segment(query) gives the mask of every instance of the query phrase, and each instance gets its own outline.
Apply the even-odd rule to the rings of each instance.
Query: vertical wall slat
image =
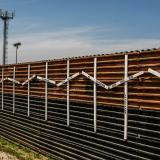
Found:
[[[69,87],[70,89],[69,85],[69,81],[67,81],[67,126],[71,125],[70,124],[70,111],[69,104],[70,106],[69,99]],[[70,63],[68,59],[67,61],[67,78],[69,78],[70,74],[70,65],[69,67]]]
[[[46,62],[45,76],[45,119],[46,121],[48,117],[47,112],[48,114],[48,80],[47,82],[48,78],[48,62]]]
[[[126,53],[125,57],[125,61],[124,76],[125,81],[124,86],[124,140],[127,140],[128,128],[128,82],[126,81],[128,77],[128,56]]]
[[[30,115],[30,81],[28,81],[28,118]],[[28,65],[28,80],[30,77],[30,65]]]
[[[2,68],[2,111],[4,108],[4,81],[3,83],[4,77],[4,68]]]
[[[94,132],[98,131],[97,130],[97,94],[96,91],[97,93],[96,83],[95,81],[94,84]],[[94,78],[96,81],[97,75],[96,77],[97,71],[97,58],[94,58]]]
[[[15,113],[15,65],[13,68],[13,113]]]

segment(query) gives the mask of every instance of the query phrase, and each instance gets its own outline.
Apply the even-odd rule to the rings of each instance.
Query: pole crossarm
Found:
[[[150,68],[149,67],[148,72],[160,78],[160,73]]]
[[[67,82],[68,82],[73,79],[80,75],[80,73],[78,72],[69,77],[57,84],[58,88],[59,87]]]
[[[124,83],[129,81],[130,80],[134,79],[140,76],[146,72],[143,71],[141,71],[137,73],[130,76],[125,79],[123,79],[117,82],[112,84],[112,85],[109,86],[109,89],[111,89],[116,87]]]
[[[82,71],[82,75],[83,75],[92,81],[104,88],[108,90],[109,88],[109,86],[101,82],[88,74],[86,72]]]
[[[40,76],[34,75],[28,79],[21,84],[24,85],[33,80],[34,79],[40,80],[41,81],[45,81],[46,82],[47,80],[47,83],[56,84],[56,82],[52,80],[47,79]]]
[[[10,81],[16,84],[20,84],[20,82],[12,78],[7,77],[5,78],[4,79],[0,81],[1,84],[3,80],[3,82],[6,81]]]

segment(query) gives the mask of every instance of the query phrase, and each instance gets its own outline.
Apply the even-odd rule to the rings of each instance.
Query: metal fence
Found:
[[[88,132],[84,125],[89,125],[89,129],[92,135],[91,138],[96,139],[97,135],[104,133],[108,136],[107,128],[112,133],[112,127],[117,126],[113,131],[116,135],[115,138],[117,140],[118,131],[120,135],[124,134],[122,139],[121,135],[119,138],[126,141],[121,147],[129,144],[129,140],[137,139],[137,135],[141,141],[141,133],[144,130],[143,136],[150,137],[148,140],[156,138],[155,143],[159,143],[159,137],[147,136],[151,134],[159,136],[159,127],[158,123],[159,119],[159,102],[159,81],[160,75],[159,71],[160,53],[159,49],[139,52],[121,53],[106,55],[92,56],[58,60],[54,60],[21,64],[15,65],[1,66],[1,86],[2,90],[1,99],[2,108],[1,112],[2,118],[2,124],[1,133],[4,134],[5,128],[9,137],[15,132],[13,137],[22,141],[23,136],[15,137],[19,135],[29,134],[27,129],[23,132],[20,126],[21,120],[15,120],[23,117],[27,126],[30,120],[32,123],[36,123],[36,116],[38,116],[39,125],[44,126],[37,129],[36,142],[42,136],[39,132],[45,129],[45,124],[48,124],[48,127],[52,127],[50,123],[51,121],[48,117],[56,116],[64,122],[68,131],[71,132],[78,120],[77,129],[83,129],[87,131],[82,134],[87,136]],[[12,118],[17,128],[7,127],[7,124]],[[149,151],[149,156],[154,157],[160,157],[157,153],[158,148],[154,150],[155,154]],[[146,121],[146,117],[152,120],[143,124],[142,129],[137,123],[142,124],[144,119]],[[155,127],[147,129],[143,126],[153,126],[151,125],[158,127],[155,131]],[[131,117],[128,112],[134,112],[130,115],[134,116],[134,120],[127,119]],[[148,147],[155,148],[153,141]],[[142,143],[135,142],[135,145],[146,145]],[[100,158],[98,155],[102,150],[100,152],[96,152],[95,157]],[[63,151],[63,142],[61,142],[62,147],[57,147]],[[79,108],[80,111],[74,111],[74,107]],[[43,143],[40,148],[44,150],[45,145]],[[108,154],[110,153],[109,150],[113,151],[112,146],[110,150],[108,147]],[[139,159],[143,159],[143,155],[140,155]],[[124,155],[128,153],[127,159],[130,155],[128,151]],[[100,115],[104,112],[107,116]],[[114,141],[111,136],[109,141]],[[133,157],[138,157],[138,153],[137,153]],[[110,121],[106,123],[105,118]],[[49,108],[54,111],[49,112]],[[37,126],[33,126],[32,131]],[[31,145],[31,140],[27,143]],[[113,142],[119,146],[118,142]],[[139,152],[143,154],[143,149]],[[119,151],[116,156],[120,156]],[[150,116],[146,115],[151,112]],[[32,107],[36,106],[36,110]],[[63,114],[61,113],[61,109],[63,110]],[[140,115],[141,111],[144,115]],[[138,118],[142,116],[142,120]],[[9,116],[10,120],[6,120]],[[156,121],[155,125],[152,121]],[[135,128],[132,124],[136,124]],[[131,133],[127,133],[129,129]],[[83,138],[79,138],[79,140],[83,140]],[[39,145],[38,141],[35,145]],[[46,145],[51,144],[46,142]],[[115,158],[114,154],[111,155]],[[88,112],[92,110],[94,112]],[[103,140],[103,137],[99,139]],[[85,112],[82,111],[84,108]],[[9,115],[8,117],[4,114]],[[121,117],[116,117],[117,115]],[[146,143],[146,138],[144,138]]]

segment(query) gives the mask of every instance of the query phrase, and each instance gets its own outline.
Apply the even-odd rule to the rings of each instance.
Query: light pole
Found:
[[[7,62],[7,57],[8,59],[7,53],[8,55],[7,51],[8,47],[7,49],[8,45],[8,33],[9,21],[11,18],[12,20],[15,14],[14,12],[11,13],[7,11],[2,11],[0,8],[0,17],[3,21],[4,22],[3,37],[3,54],[2,61],[3,59],[2,63],[4,66]]]
[[[21,44],[21,42],[16,42],[18,43],[14,43],[13,46],[16,47],[16,65],[17,63],[17,55],[18,49]]]

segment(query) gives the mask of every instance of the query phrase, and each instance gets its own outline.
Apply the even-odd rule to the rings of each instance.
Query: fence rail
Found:
[[[25,63],[13,65],[0,66],[1,102],[2,114],[8,106],[12,106],[12,113],[16,115],[17,109],[21,106],[20,101],[22,100],[17,100],[17,96],[24,101],[24,105],[27,105],[25,114],[29,117],[32,117],[32,107],[37,105],[37,110],[43,106],[44,110],[38,115],[43,115],[43,119],[47,122],[50,118],[49,103],[50,100],[55,101],[61,101],[66,102],[66,115],[65,120],[66,126],[74,127],[72,117],[76,119],[77,115],[71,115],[70,107],[72,103],[86,104],[93,109],[93,116],[88,115],[93,123],[93,133],[99,133],[98,130],[100,122],[98,113],[98,105],[105,110],[108,107],[112,107],[119,110],[119,108],[124,109],[123,116],[123,124],[119,125],[123,127],[123,139],[127,140],[129,135],[128,131],[131,126],[127,126],[131,119],[128,119],[128,110],[144,110],[145,114],[149,110],[155,112],[159,112],[160,108],[160,57],[160,49],[154,49],[156,50],[139,51],[127,53],[121,53],[106,55],[91,56],[57,60],[53,60],[37,62]],[[43,105],[39,105],[38,99],[43,99]],[[31,104],[35,98],[38,103]],[[21,97],[27,97],[27,101],[26,101]],[[87,117],[82,121],[88,121]],[[63,117],[61,113],[55,113],[58,114]],[[13,96],[9,98],[8,95],[12,95]],[[108,123],[109,127],[112,123]]]

